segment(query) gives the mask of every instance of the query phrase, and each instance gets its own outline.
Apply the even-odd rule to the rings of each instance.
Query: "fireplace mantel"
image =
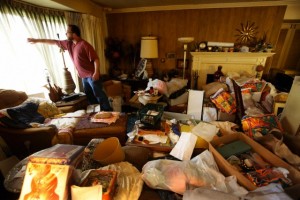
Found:
[[[244,71],[256,76],[256,66],[260,64],[264,66],[268,57],[272,57],[275,53],[262,53],[258,52],[253,53],[233,52],[191,52],[192,58],[192,68],[191,73],[197,71],[199,76],[198,79],[197,88],[200,89],[206,84],[207,74],[214,74],[220,64],[223,67],[221,71],[225,74],[229,72],[235,72],[240,73]],[[192,84],[193,86],[193,79]]]

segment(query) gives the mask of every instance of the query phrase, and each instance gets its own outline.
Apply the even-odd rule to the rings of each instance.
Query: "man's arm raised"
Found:
[[[27,38],[27,41],[32,44],[41,43],[53,45],[55,45],[57,40],[51,39],[39,39],[31,38]]]

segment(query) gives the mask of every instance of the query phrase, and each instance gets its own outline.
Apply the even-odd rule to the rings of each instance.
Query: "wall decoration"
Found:
[[[248,20],[245,26],[242,22],[241,24],[241,28],[239,29],[235,29],[239,32],[237,33],[239,34],[235,35],[237,37],[237,41],[241,44],[245,44],[246,45],[250,43],[254,40],[255,40],[257,32],[258,27],[256,25],[255,27],[255,22],[249,23],[249,21]]]

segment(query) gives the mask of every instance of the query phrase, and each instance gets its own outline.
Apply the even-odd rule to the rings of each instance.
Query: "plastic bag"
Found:
[[[217,108],[224,112],[229,113],[227,114],[232,114],[236,112],[236,102],[232,95],[228,92],[224,91],[224,90],[222,87],[220,90],[210,97],[211,101],[215,104]]]
[[[156,189],[160,189],[169,190],[181,194],[185,192],[187,188],[190,189],[203,186],[208,186],[214,182],[206,173],[204,169],[197,169],[196,165],[190,162],[186,161],[180,162],[182,161],[166,160],[154,160],[149,162],[145,164],[142,170],[142,177],[146,184],[150,187]]]
[[[113,199],[116,200],[138,200],[142,191],[143,187],[143,181],[141,177],[141,175],[137,168],[136,168],[131,164],[127,162],[120,162],[114,164],[108,165],[98,169],[109,170],[113,170],[118,172],[117,183],[118,187],[114,195]],[[84,180],[85,178],[88,174],[89,170],[82,172],[81,179]]]
[[[149,187],[156,189],[160,189],[169,190],[177,193],[182,194],[187,190],[194,189],[200,187],[204,187],[214,189],[220,191],[226,192],[230,192],[236,194],[240,196],[247,194],[247,190],[239,186],[236,181],[230,181],[230,184],[227,184],[226,178],[219,171],[212,154],[207,150],[197,156],[190,161],[157,160],[151,161],[145,164],[142,170],[142,178]]]
[[[262,114],[264,115],[254,116],[244,116],[241,122],[242,122],[242,127],[244,132],[251,138],[257,138],[258,136],[265,135],[271,130],[274,128],[276,128],[282,131],[282,129],[281,125],[278,120],[276,115],[272,114]]]

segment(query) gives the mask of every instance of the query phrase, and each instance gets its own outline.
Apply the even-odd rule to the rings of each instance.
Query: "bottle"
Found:
[[[153,87],[152,78],[149,78],[148,83],[148,87],[150,87],[148,88]]]
[[[218,66],[218,70],[214,73],[214,81],[217,82],[219,81],[221,76],[225,76],[224,75],[222,71],[222,66]]]

